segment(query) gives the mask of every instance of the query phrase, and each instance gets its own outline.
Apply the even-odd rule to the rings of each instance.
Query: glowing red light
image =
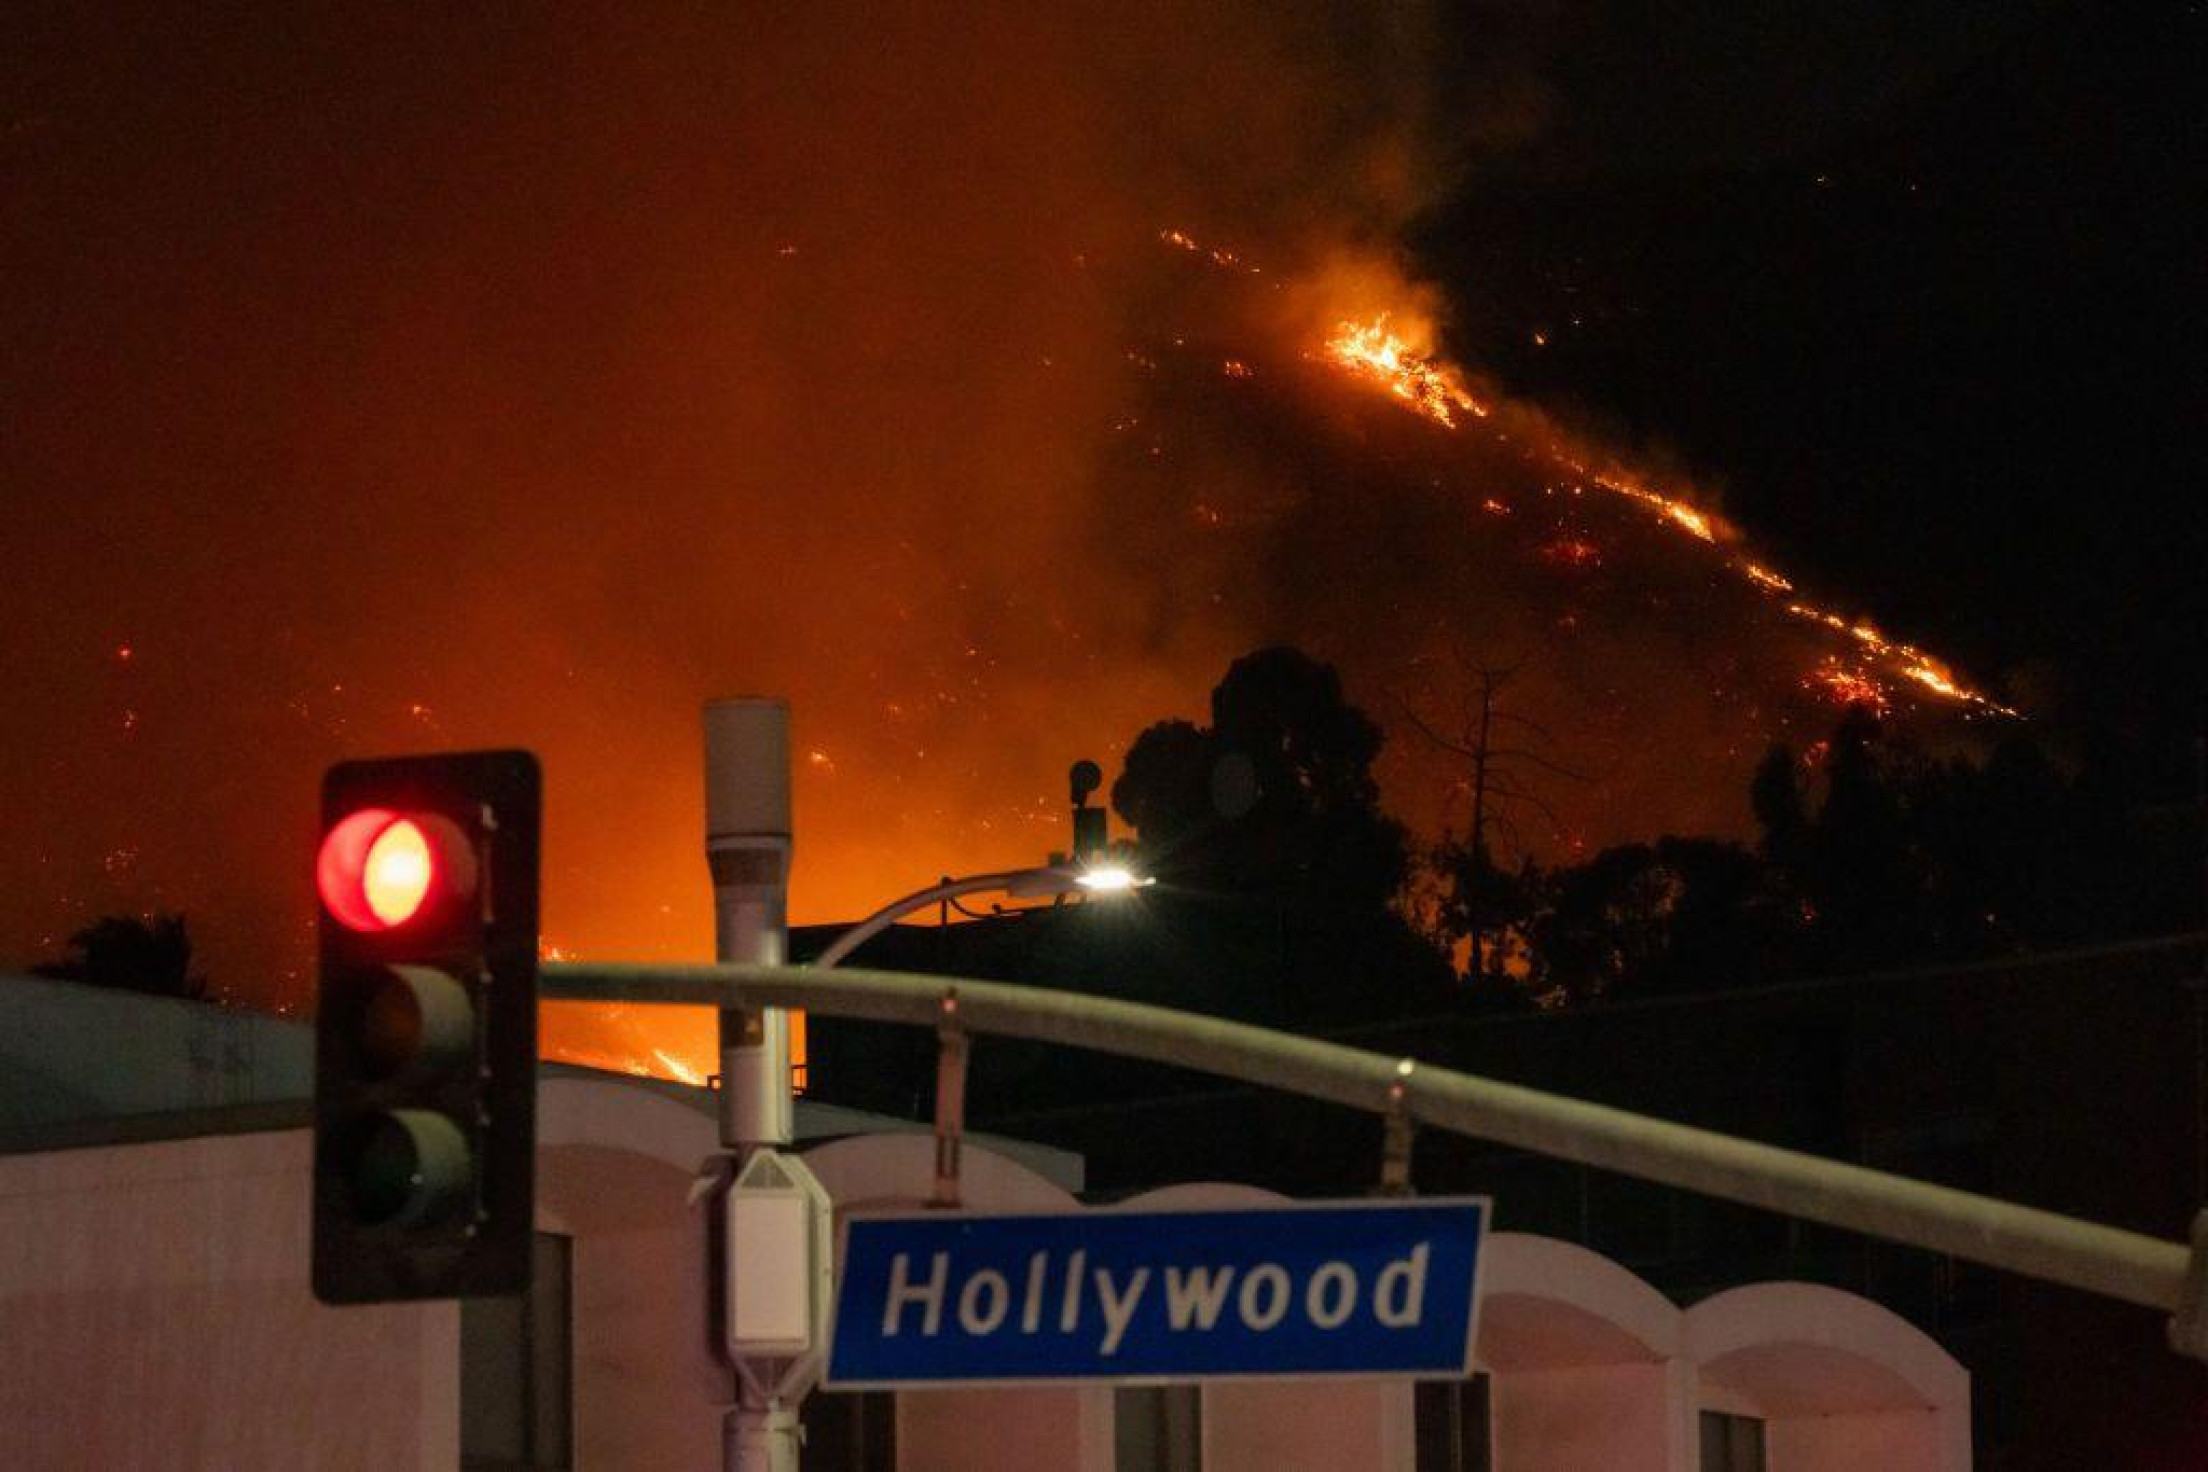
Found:
[[[448,822],[436,817],[406,815],[389,809],[369,808],[352,813],[328,830],[317,861],[317,888],[326,911],[343,925],[358,932],[397,928],[419,917],[436,899],[466,893],[473,885],[473,860],[460,833]]]
[[[370,911],[386,926],[397,926],[414,917],[430,894],[435,869],[429,844],[419,825],[402,817],[386,826],[369,845],[359,887]]]

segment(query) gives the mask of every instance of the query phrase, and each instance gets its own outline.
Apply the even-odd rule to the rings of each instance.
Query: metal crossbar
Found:
[[[1162,1007],[1076,993],[943,976],[807,967],[554,964],[541,968],[539,996],[548,1000],[802,1008],[819,1014],[932,1027],[941,1022],[944,996],[954,987],[963,1031],[1079,1047],[1210,1073],[1530,1151],[1905,1244],[2170,1313],[2173,1346],[2199,1359],[2208,1355],[2208,1211],[2195,1223],[2193,1246],[1426,1064],[1406,1071],[1397,1057]]]

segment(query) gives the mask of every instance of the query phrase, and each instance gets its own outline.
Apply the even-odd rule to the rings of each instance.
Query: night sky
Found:
[[[1062,841],[1064,764],[1114,754],[1150,719],[1194,713],[1228,657],[1271,636],[1352,652],[1384,637],[1298,621],[1287,555],[1316,556],[1308,506],[1219,551],[1128,489],[1122,425],[1155,409],[1160,390],[1128,365],[1175,345],[1191,287],[1157,233],[1181,228],[1270,272],[1230,330],[1288,383],[1303,320],[1389,307],[1427,317],[1477,380],[1666,476],[1843,607],[1942,654],[2070,749],[2120,752],[2142,798],[2182,796],[2202,695],[2199,237],[2201,13],[2183,8],[2117,25],[2079,5],[1817,6],[1472,6],[1440,14],[1318,5],[993,8],[853,17],[741,4],[216,17],[175,6],[33,8],[1,56],[0,537],[9,572],[0,650],[18,697],[0,745],[0,958],[37,959],[92,914],[157,906],[187,911],[225,991],[264,1004],[301,998],[315,780],[327,761],[380,751],[511,743],[539,748],[551,783],[548,931],[591,955],[696,956],[707,947],[695,723],[711,694],[784,692],[797,709],[800,919],[843,916],[941,872],[1031,861]],[[1618,784],[1588,827],[1603,842],[1738,807],[1736,771],[1680,762],[1655,780]],[[1626,742],[1632,713],[1615,680],[1600,739]],[[1648,729],[1712,731],[1705,716],[1649,709]],[[1421,593],[1388,584],[1388,640]],[[1327,433],[1390,442],[1336,414]]]
[[[1979,671],[1999,674],[2060,731],[2127,751],[2146,785],[2189,790],[2192,741],[2202,729],[2208,523],[2194,443],[2203,406],[2202,177],[2208,177],[2208,130],[2199,98],[2208,17],[2200,7],[1964,6],[1672,6],[1660,20],[1618,6],[1514,29],[1519,57],[1538,55],[1540,129],[1487,152],[1414,232],[1430,268],[1448,282],[1460,345],[1529,394],[1670,450],[1723,485],[1724,505],[1790,564],[1808,567]]]

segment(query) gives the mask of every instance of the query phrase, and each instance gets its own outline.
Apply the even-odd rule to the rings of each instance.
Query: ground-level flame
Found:
[[[1382,313],[1365,324],[1344,320],[1324,345],[1324,356],[1346,369],[1377,382],[1409,406],[1446,427],[1456,427],[1458,410],[1483,418],[1490,412],[1467,392],[1455,370],[1438,363],[1390,328],[1391,313]]]

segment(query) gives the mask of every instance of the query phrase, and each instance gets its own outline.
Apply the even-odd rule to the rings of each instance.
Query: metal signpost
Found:
[[[787,1151],[794,1125],[789,1016],[784,1007],[738,1004],[720,1008],[720,1129],[727,1155],[705,1165],[710,1223],[707,1271],[718,1279],[707,1299],[720,1307],[709,1333],[736,1376],[737,1402],[724,1419],[724,1472],[797,1472],[800,1438],[797,1407],[819,1375],[832,1263],[832,1207],[827,1193],[801,1159]],[[746,698],[713,702],[705,710],[707,855],[715,892],[716,951],[722,961],[778,966],[784,958],[791,840],[788,708],[779,700]]]
[[[1246,1208],[984,1216],[931,1212],[863,1216],[848,1221],[826,1384],[853,1389],[1076,1381],[1129,1383],[1247,1377],[1406,1375],[1457,1377],[1470,1373],[1475,1323],[1477,1271],[1488,1209],[1485,1199],[1359,1201]]]

